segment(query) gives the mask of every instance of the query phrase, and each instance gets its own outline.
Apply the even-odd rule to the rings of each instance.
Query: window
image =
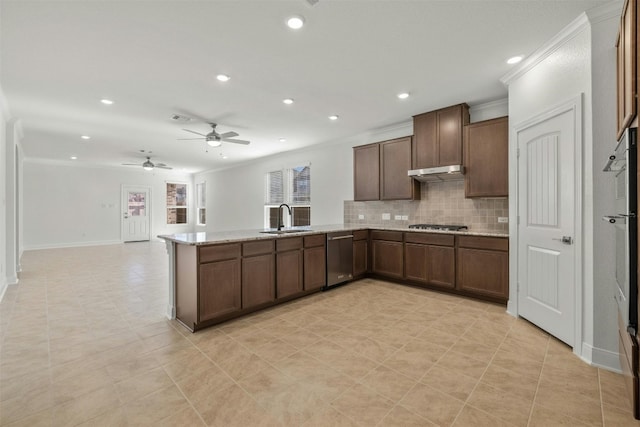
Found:
[[[196,191],[197,225],[206,225],[206,183],[204,182],[202,183],[196,184]]]
[[[167,211],[167,224],[187,224],[187,184],[173,183],[167,183],[166,201]]]
[[[276,228],[278,223],[279,214],[282,220],[281,224],[287,227],[296,226],[306,226],[310,225],[310,166],[301,166],[289,169],[267,172],[265,179],[265,228]],[[278,205],[285,203],[291,207],[292,215],[285,214],[286,209],[279,210]]]

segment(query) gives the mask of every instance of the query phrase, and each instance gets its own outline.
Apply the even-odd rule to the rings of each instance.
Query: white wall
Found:
[[[582,281],[583,343],[576,343],[578,354],[592,363],[618,370],[616,309],[612,299],[613,235],[603,222],[599,220],[607,206],[611,206],[613,184],[610,177],[601,173],[607,153],[611,150],[615,132],[615,55],[612,51],[615,41],[619,12],[619,8],[608,5],[587,16],[583,15],[532,57],[538,57],[534,63],[524,64],[519,72],[506,78],[509,82],[509,106],[510,128],[555,106],[583,94],[582,199],[582,230],[576,230],[582,242],[583,258]],[[517,182],[516,176],[515,137],[510,133],[510,193],[515,195]],[[510,198],[510,235],[516,236],[517,199]],[[516,256],[511,259],[511,302],[517,297],[516,284]]]
[[[23,212],[24,250],[43,248],[117,243],[121,241],[121,219],[123,212],[121,204],[121,185],[137,185],[151,187],[152,208],[151,213],[151,234],[152,238],[160,234],[171,234],[191,231],[195,216],[192,208],[188,225],[167,225],[165,204],[166,196],[166,182],[184,182],[189,184],[189,200],[193,198],[193,187],[192,178],[189,174],[168,173],[156,171],[150,172],[133,168],[99,168],[39,162],[26,159],[23,164]]]
[[[6,262],[6,237],[7,233],[6,224],[6,212],[8,208],[7,204],[6,195],[7,178],[6,175],[6,156],[7,148],[6,125],[8,118],[8,111],[6,107],[6,101],[0,89],[0,199],[1,203],[0,210],[0,301],[8,285]]]

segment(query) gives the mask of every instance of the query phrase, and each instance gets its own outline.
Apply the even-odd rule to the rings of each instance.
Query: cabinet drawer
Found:
[[[491,237],[473,236],[458,236],[458,246],[468,248],[486,249],[493,250],[508,251],[508,239],[506,238]]]
[[[370,233],[366,230],[360,230],[356,231],[353,231],[353,239],[354,241],[361,240],[366,240],[368,237],[368,233]]]
[[[371,236],[372,240],[381,240],[392,241],[403,242],[403,233],[394,231],[385,231],[375,230],[371,232]]]
[[[454,235],[441,234],[425,233],[405,233],[405,243],[414,243],[431,245],[448,246],[454,246]]]
[[[252,256],[262,254],[270,253],[274,251],[274,240],[262,240],[264,241],[259,241],[244,243],[242,246],[242,256]]]
[[[300,249],[303,247],[303,237],[293,237],[289,238],[280,239],[276,240],[276,247],[277,251],[284,251]]]
[[[319,235],[305,236],[304,239],[304,247],[307,248],[311,247],[324,246],[326,241],[326,235],[324,234],[317,234]]]
[[[201,246],[199,249],[199,263],[205,263],[215,261],[237,258],[240,256],[240,244],[226,244],[224,245]]]

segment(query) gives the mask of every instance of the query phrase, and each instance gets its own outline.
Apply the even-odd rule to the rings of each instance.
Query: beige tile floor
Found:
[[[573,355],[570,349],[531,325],[506,315],[500,306],[369,279],[312,296],[192,334],[173,321],[164,319],[167,294],[167,256],[162,243],[134,243],[99,247],[30,251],[24,254],[20,284],[9,288],[0,306],[0,425],[45,426],[81,425],[90,426],[150,425],[155,426],[424,426],[439,425],[474,426],[637,425],[631,415],[620,375],[588,366]]]

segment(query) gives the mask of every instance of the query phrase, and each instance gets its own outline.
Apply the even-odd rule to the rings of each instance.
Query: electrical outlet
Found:
[[[365,215],[361,214],[359,214],[358,217],[359,220],[361,220],[365,219]]]
[[[394,218],[396,220],[401,220],[402,216],[401,218],[401,215],[395,215]]]
[[[498,223],[508,223],[508,217],[498,217]]]
[[[408,215],[402,215],[401,220],[406,220],[410,219],[408,217]]]
[[[382,216],[382,220],[390,220],[391,218],[389,213],[383,213]]]

